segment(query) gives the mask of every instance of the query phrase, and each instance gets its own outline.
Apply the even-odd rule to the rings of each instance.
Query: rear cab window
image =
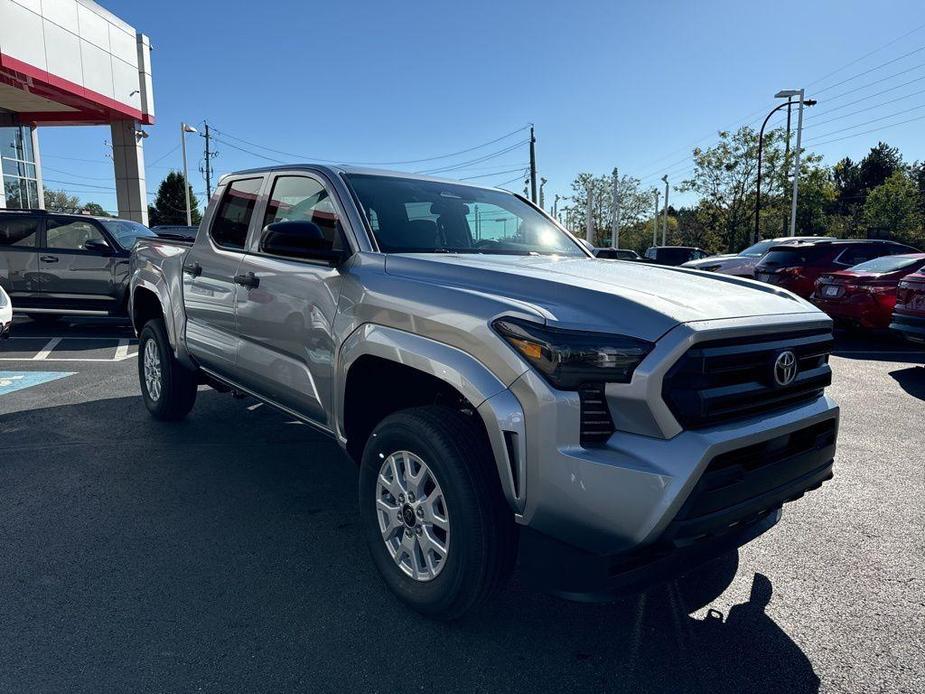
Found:
[[[261,177],[234,180],[228,183],[209,230],[209,236],[215,245],[225,250],[244,251],[249,226],[263,181]]]

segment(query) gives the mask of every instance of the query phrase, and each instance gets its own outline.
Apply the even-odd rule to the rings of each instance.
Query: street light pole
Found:
[[[669,189],[668,177],[666,173],[661,179],[665,184],[665,191],[664,212],[662,234],[662,246],[666,246],[666,241],[668,221],[668,211]]]
[[[180,127],[183,168],[183,172],[186,204],[186,220],[187,226],[192,226],[191,215],[191,208],[190,189],[188,177],[188,172],[185,135],[187,133],[197,133],[197,130],[188,124],[181,122]]]
[[[790,100],[777,106],[768,113],[759,131],[755,202],[754,225],[752,237],[752,243],[757,243],[760,237],[761,178],[763,146],[763,134],[767,124],[773,114],[782,109],[791,107]],[[802,110],[804,103],[809,106],[816,104],[815,100],[804,100],[803,95],[805,91],[801,90],[782,90],[775,94],[775,98],[790,97],[800,95],[800,111],[799,122],[801,128],[802,120]],[[800,137],[798,132],[797,150],[799,150],[800,142]],[[795,216],[795,206],[791,215]],[[800,155],[797,154],[797,161]]]
[[[586,196],[586,223],[585,225],[586,241],[593,245],[594,228],[593,217],[593,186],[589,184]]]
[[[612,191],[613,203],[612,207],[613,211],[611,242],[611,247],[615,249],[619,248],[620,218],[619,176],[616,166],[613,171],[613,193]]]
[[[657,229],[658,225],[659,203],[660,194],[657,188],[654,192],[654,198],[655,204],[653,222],[653,236],[652,245],[654,248],[657,244]]]
[[[801,140],[803,123],[804,97],[804,89],[799,89],[799,103],[797,133],[793,179],[793,185],[790,228],[790,236],[796,236],[796,217],[798,197],[801,145]]]
[[[792,97],[788,97],[787,116],[785,150],[785,156],[784,161],[786,167],[789,162],[791,133],[792,103]],[[786,234],[788,220],[785,215],[783,222],[782,235]],[[782,195],[785,196],[787,187],[787,177],[785,174],[784,181],[784,185]]]

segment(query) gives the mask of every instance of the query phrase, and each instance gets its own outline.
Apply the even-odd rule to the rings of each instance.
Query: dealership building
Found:
[[[38,129],[44,125],[65,126],[110,125],[118,214],[147,224],[147,200],[141,126],[154,123],[154,113],[149,38],[91,0],[0,0],[0,156],[3,184],[0,194],[0,208],[42,208],[44,204]]]

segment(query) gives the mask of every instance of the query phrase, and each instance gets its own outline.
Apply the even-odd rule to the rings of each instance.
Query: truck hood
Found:
[[[635,262],[549,256],[517,256],[466,254],[391,254],[386,257],[385,271],[390,275],[494,297],[517,308],[535,311],[547,321],[566,327],[589,330],[622,332],[653,341],[680,323],[764,315],[769,316],[799,313],[821,315],[816,307],[784,290],[750,280]]]

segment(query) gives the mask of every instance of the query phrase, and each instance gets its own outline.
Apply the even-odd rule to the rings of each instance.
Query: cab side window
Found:
[[[62,250],[87,250],[85,244],[89,241],[105,242],[103,235],[92,222],[65,218],[48,218],[46,224],[46,240],[45,247],[49,249]]]
[[[228,186],[223,196],[209,232],[210,236],[216,245],[222,248],[234,250],[244,250],[248,229],[262,182],[261,178],[233,180]]]
[[[39,223],[37,218],[17,215],[0,216],[0,247],[19,247],[32,248],[36,246]]]
[[[276,222],[287,221],[307,221],[316,224],[332,246],[332,250],[342,250],[344,246],[337,210],[328,192],[319,181],[303,176],[280,176],[275,180],[263,222],[263,227]]]

